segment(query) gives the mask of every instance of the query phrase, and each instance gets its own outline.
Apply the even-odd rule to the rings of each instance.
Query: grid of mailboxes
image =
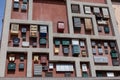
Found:
[[[12,52],[8,53],[7,54],[6,67],[6,76],[11,76],[11,74],[14,75],[25,76],[26,74],[27,60],[27,54],[25,53],[20,53],[16,52],[18,53]],[[22,75],[19,75],[20,74]]]
[[[92,40],[91,42],[92,48],[92,52],[94,56],[94,61],[96,65],[99,64],[103,64],[107,65],[105,64],[109,65],[109,61],[111,60],[113,66],[119,66],[120,65],[119,60],[119,54],[118,49],[116,43],[116,41],[106,41],[102,40],[104,41],[100,40]],[[111,57],[108,57],[109,56]]]
[[[106,34],[110,34],[111,32],[111,26],[110,22],[111,24],[110,20],[110,16],[108,10],[108,8],[104,8],[94,7],[86,7],[85,5],[85,9],[87,8],[91,8],[89,10],[93,9],[93,14],[95,15],[98,27],[98,32],[101,33]],[[111,35],[113,35],[112,33]],[[85,10],[85,11],[86,11],[87,10]],[[88,11],[87,12],[88,14]]]
[[[93,35],[94,33],[92,19],[90,18],[82,18],[74,16],[71,18],[73,19],[74,33],[87,34]],[[73,4],[72,3],[71,8],[72,13],[78,13],[79,15],[80,11],[80,6],[77,4]]]
[[[113,35],[112,26],[113,25],[109,23],[111,23],[110,18],[109,11],[107,7],[102,7],[90,6],[86,6],[85,4],[84,9],[84,13],[87,15],[95,15],[96,21],[97,21],[98,31],[100,35],[103,35],[108,34],[106,35],[110,34],[108,35]],[[74,31],[76,33],[80,32],[79,33],[83,34],[87,33],[85,34],[93,34],[93,31],[91,18],[87,18],[73,17],[73,21]],[[80,11],[80,6],[77,4],[73,4],[71,5],[72,13],[78,13],[79,15]],[[89,33],[86,32],[90,31],[89,32]]]
[[[88,57],[87,51],[86,40],[84,39],[67,39],[63,38],[65,39],[59,38],[54,38],[54,55],[65,56],[67,56],[71,57],[69,56],[82,57]]]
[[[73,62],[53,62],[49,61],[49,59],[48,55],[44,53],[45,54],[40,53],[42,54],[34,53],[33,56],[33,76],[36,77],[40,76],[41,77],[74,77],[76,76],[75,69],[75,63]],[[7,72],[6,76],[10,76],[12,73],[12,77],[13,75],[22,76],[23,74],[24,78],[26,76],[27,58],[25,53],[18,53],[20,54],[12,53],[8,53],[7,58]],[[80,66],[82,77],[89,77],[91,76],[90,67],[90,66],[89,62],[80,62]],[[115,76],[119,76],[119,71],[96,71],[97,77]],[[20,74],[22,75],[19,75]]]
[[[53,62],[49,61],[49,59],[48,55],[43,54],[39,54],[35,53],[34,55],[33,53],[33,76],[36,77],[38,76],[43,77],[75,77],[75,66],[74,62]]]
[[[75,77],[76,75],[75,67],[75,63],[73,62],[60,62],[62,61],[57,62],[53,62],[49,61],[49,57],[47,55],[43,54],[42,55],[40,54],[35,54],[37,53],[33,54],[33,75],[34,77],[38,76],[47,77]],[[81,65],[80,69],[82,70],[81,73],[82,73],[82,77],[87,77],[91,76],[90,69],[90,67],[89,62],[81,62],[80,65]]]
[[[13,10],[19,10],[20,7],[21,11],[26,11],[28,7],[28,0],[13,0]]]
[[[93,27],[91,18],[83,18],[77,17],[73,17],[73,23],[74,29],[74,33],[88,34],[95,34],[94,33],[92,27]],[[73,4],[71,5],[72,13],[80,13],[80,9],[79,5],[75,4]],[[84,28],[85,28],[85,29],[84,30]],[[88,32],[89,32],[90,33],[88,33]]]
[[[33,56],[32,61],[33,59],[32,65],[33,77],[75,77],[76,75],[75,62],[68,62],[66,61],[67,62],[58,61],[60,62],[56,61],[58,62],[54,61],[54,62],[49,61],[49,57],[48,54],[42,53],[38,54],[40,53],[33,53]],[[8,53],[7,56],[7,61],[5,62],[7,62],[6,66],[7,64],[7,69],[6,76],[10,77],[10,76],[12,77],[14,75],[19,77],[23,76],[21,77],[25,77],[26,76],[27,64],[27,57],[26,53],[22,53],[10,52],[12,53]],[[91,75],[89,62],[80,62],[80,65],[82,66],[80,66],[82,77],[90,77]]]
[[[17,24],[11,24],[10,32],[9,39],[10,37],[8,44],[9,46],[18,47],[39,47],[37,48],[41,47],[46,48],[48,47],[48,26],[46,25],[31,25]]]

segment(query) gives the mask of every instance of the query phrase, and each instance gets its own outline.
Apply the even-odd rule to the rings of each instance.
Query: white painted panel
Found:
[[[97,63],[108,63],[108,57],[100,56],[94,56],[94,62]]]
[[[79,40],[77,40],[73,39],[72,41],[72,45],[79,45]]]
[[[80,46],[82,47],[86,46],[85,45],[84,41],[80,41]]]
[[[103,53],[103,49],[102,48],[98,48],[98,52],[101,53]]]
[[[22,46],[24,47],[28,47],[29,46],[29,42],[22,42]]]
[[[106,42],[104,42],[104,46],[107,47],[108,45],[108,43]]]
[[[112,72],[107,72],[107,77],[114,77],[114,73]]]
[[[14,0],[14,2],[19,2],[19,0]]]
[[[108,9],[106,8],[102,8],[103,16],[105,17],[109,17]]]
[[[53,69],[54,68],[53,63],[49,63],[49,69]]]
[[[74,69],[73,70],[73,65],[67,64],[69,65],[65,64],[57,64],[56,67],[56,71],[73,71]]]
[[[40,26],[40,33],[47,33],[47,26]]]
[[[90,7],[85,6],[85,13],[91,14],[89,13],[91,13],[91,11]]]
[[[100,13],[100,11],[99,7],[95,7],[93,8],[94,12],[95,13]]]
[[[82,64],[82,71],[86,71],[85,72],[87,71],[87,65],[86,64]]]

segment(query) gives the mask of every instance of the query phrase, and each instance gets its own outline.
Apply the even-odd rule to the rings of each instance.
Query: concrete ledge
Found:
[[[73,62],[77,60],[78,61],[84,61],[89,62],[91,60],[87,57],[76,57],[78,58],[74,57],[70,57],[60,56],[51,56],[50,61],[72,61]]]
[[[95,6],[104,7],[108,7],[108,5],[107,4],[95,3],[84,2],[72,1],[71,0],[71,4],[80,4],[84,5]]]
[[[49,53],[49,48],[28,48],[16,47],[8,47],[8,50],[6,51],[11,52],[29,52],[27,51],[36,52],[45,53]]]
[[[90,35],[78,34],[63,34],[55,33],[54,32],[53,37],[60,38],[58,37],[65,38],[84,38],[84,39],[88,38],[93,39],[106,40],[116,40],[116,37],[114,36],[107,36],[97,35],[99,36],[94,35]]]
[[[80,77],[76,78],[71,78],[73,77],[65,78],[44,78],[39,77],[35,78],[0,78],[0,80],[120,80],[120,77],[110,77],[112,78],[108,77],[110,78],[106,77],[98,78],[97,77],[93,78],[78,78]]]
[[[104,70],[109,71],[120,71],[120,67],[118,66],[101,66],[103,67],[99,66],[95,66],[95,70],[101,70],[106,71]]]

